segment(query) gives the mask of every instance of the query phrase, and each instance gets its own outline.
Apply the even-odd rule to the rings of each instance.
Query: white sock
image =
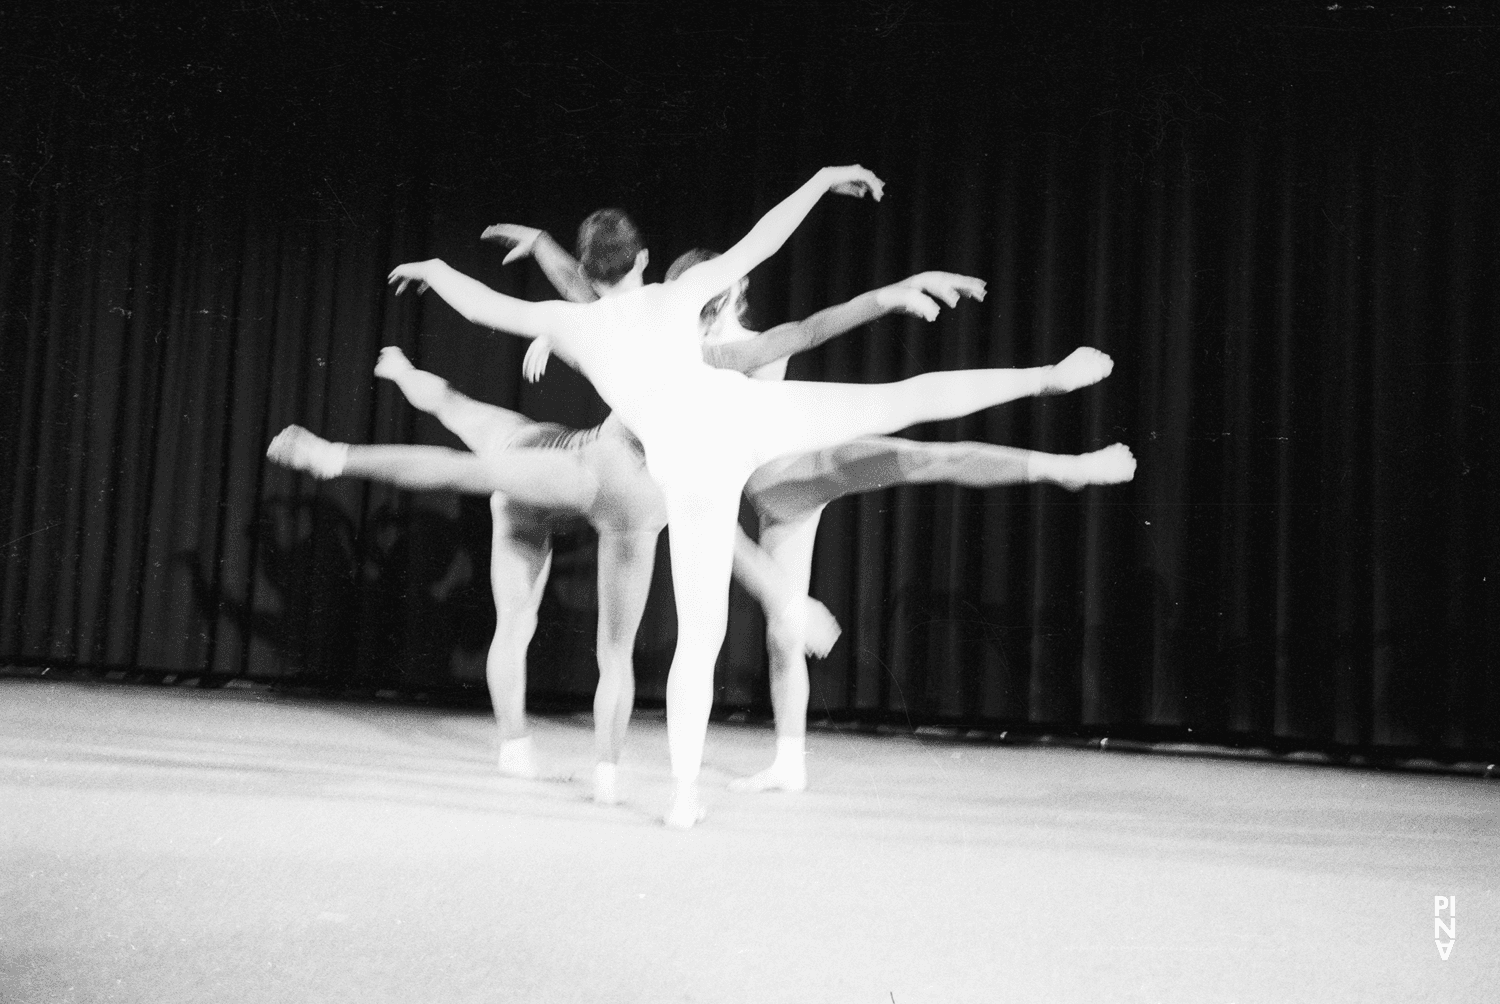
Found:
[[[776,743],[776,754],[773,769],[782,766],[799,766],[803,764],[805,756],[805,737],[800,735],[795,737],[778,737]]]
[[[501,742],[498,763],[500,770],[505,773],[518,776],[532,775],[536,773],[533,757],[533,749],[532,736],[529,734],[522,737]]]
[[[612,804],[617,801],[617,765],[612,763],[600,762],[595,764],[594,773],[594,797],[595,801],[608,804]]]
[[[346,467],[349,450],[348,443],[325,443],[327,449],[320,449],[310,454],[310,459],[313,465],[313,471],[320,479],[330,479],[340,476]]]

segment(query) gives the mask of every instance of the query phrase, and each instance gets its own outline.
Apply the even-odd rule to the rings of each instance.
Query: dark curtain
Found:
[[[435,299],[392,298],[383,277],[395,262],[438,256],[516,296],[549,295],[533,265],[502,267],[478,231],[502,219],[545,227],[565,241],[591,208],[620,204],[640,220],[654,254],[652,277],[689,246],[724,247],[820,164],[861,161],[890,182],[883,204],[829,198],[751,284],[754,321],[766,327],[928,267],[985,277],[990,296],[926,323],[888,318],[792,363],[794,378],[884,381],[934,369],[1052,363],[1081,343],[1106,349],[1118,365],[1102,386],[910,431],[918,439],[967,438],[1072,454],[1124,441],[1141,464],[1134,484],[1095,489],[907,487],[834,503],[824,517],[813,586],[847,628],[832,657],[814,667],[813,715],[1334,746],[1493,749],[1500,732],[1495,568],[1498,82],[1494,27],[1467,9],[1380,11],[1292,4],[1144,18],[1017,8],[976,21],[921,4],[753,8],[686,15],[647,5],[524,5],[432,20],[419,5],[182,8],[170,18],[120,6],[58,14],[0,11],[6,127],[0,209],[0,505],[0,662],[128,668],[402,692],[478,687],[493,614],[487,595],[488,511],[483,498],[418,497],[359,481],[316,482],[265,464],[265,443],[289,421],[339,441],[457,443],[369,375],[379,346],[394,343],[474,397],[582,427],[606,413],[584,381],[556,366],[539,388],[519,382],[520,341],[473,328]],[[592,691],[592,537],[566,528],[532,659],[532,692],[578,698]],[[767,704],[758,616],[738,597],[718,681],[723,707]],[[638,651],[642,697],[660,699],[674,627],[664,553]]]

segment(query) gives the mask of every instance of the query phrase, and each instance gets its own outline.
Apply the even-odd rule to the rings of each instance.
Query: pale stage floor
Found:
[[[804,1002],[1115,1001],[1268,1004],[1500,1000],[1500,784],[1479,778],[1391,773],[1246,761],[972,744],[820,731],[810,737],[811,790],[797,795],[730,794],[725,782],[769,759],[772,735],[764,726],[714,725],[704,779],[711,814],[692,833],[660,827],[669,781],[661,716],[647,716],[634,727],[621,774],[625,805],[606,809],[586,801],[592,742],[586,718],[538,719],[537,745],[553,764],[580,776],[574,783],[510,781],[494,773],[492,723],[479,712],[333,703],[252,693],[0,680],[0,999],[9,1002],[296,1002],[691,1001]],[[1434,896],[1456,897],[1456,940],[1445,962],[1434,939]]]

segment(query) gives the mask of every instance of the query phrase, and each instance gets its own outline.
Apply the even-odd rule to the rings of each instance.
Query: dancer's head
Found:
[[[708,335],[727,317],[732,316],[743,325],[745,320],[748,277],[742,277],[736,284],[711,300],[703,307],[700,316],[700,330],[703,335]],[[702,248],[695,248],[678,257],[668,269],[666,276],[668,282],[675,280],[690,268],[700,263],[718,257],[720,253]]]
[[[577,248],[581,269],[585,277],[602,297],[615,290],[639,286],[649,257],[637,228],[622,210],[610,208],[594,211],[579,226]]]

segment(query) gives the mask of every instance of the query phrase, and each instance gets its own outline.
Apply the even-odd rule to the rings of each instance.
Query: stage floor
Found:
[[[492,722],[480,713],[292,699],[261,693],[0,680],[0,1001],[11,1002],[488,1002],[501,1001],[994,1002],[1494,1002],[1500,994],[1500,781],[1229,760],[1007,747],[824,732],[809,737],[811,790],[801,794],[729,794],[725,782],[768,761],[773,737],[765,726],[714,725],[704,775],[710,817],[686,835],[659,826],[669,786],[663,721],[648,715],[635,726],[620,774],[626,805],[605,809],[586,801],[591,737],[586,718],[537,719],[538,749],[578,782],[521,782],[494,774]],[[1446,962],[1434,944],[1434,896],[1456,896],[1457,939]]]

